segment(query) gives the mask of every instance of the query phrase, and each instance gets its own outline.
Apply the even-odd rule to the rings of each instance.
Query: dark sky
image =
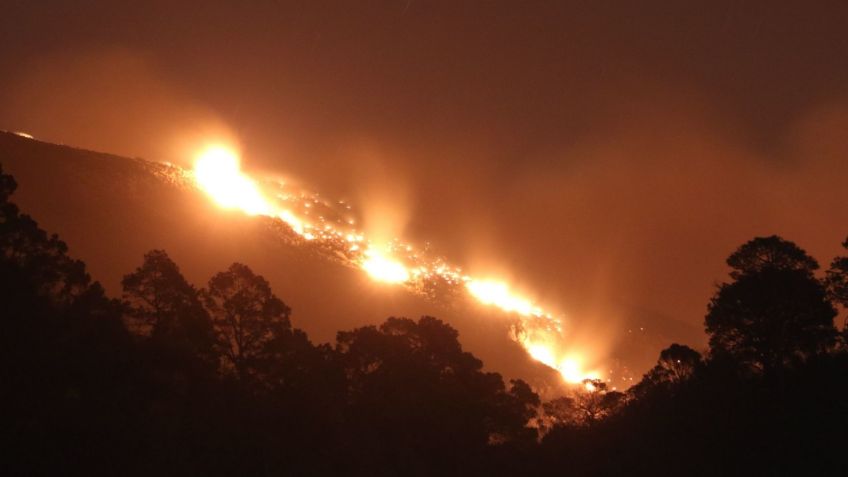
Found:
[[[180,161],[207,135],[225,134],[240,143],[247,167],[287,175],[331,196],[347,196],[372,211],[389,203],[411,239],[432,241],[439,251],[476,271],[506,276],[545,303],[568,313],[575,327],[603,328],[613,335],[640,323],[661,328],[671,339],[703,345],[701,321],[715,282],[725,279],[724,258],[738,245],[756,235],[778,233],[800,244],[827,265],[848,232],[848,28],[848,2],[651,1],[589,2],[378,1],[322,2],[205,2],[6,1],[0,19],[0,129],[27,131],[42,139],[133,156]]]

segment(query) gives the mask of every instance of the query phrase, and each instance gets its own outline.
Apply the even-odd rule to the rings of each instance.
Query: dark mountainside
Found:
[[[461,332],[465,346],[483,359],[489,369],[525,379],[537,386],[556,385],[560,381],[556,373],[528,358],[523,349],[508,338],[509,316],[468,303],[439,304],[423,300],[400,288],[375,284],[360,271],[331,262],[302,247],[289,245],[266,221],[220,210],[198,191],[176,185],[166,174],[167,167],[158,163],[59,146],[0,132],[0,152],[5,170],[17,178],[21,188],[16,192],[16,203],[33,215],[46,230],[58,233],[69,246],[73,256],[83,260],[112,296],[118,293],[121,276],[137,265],[138,257],[152,248],[166,249],[192,283],[203,283],[209,276],[233,262],[245,262],[266,278],[294,310],[292,320],[318,342],[332,342],[337,330],[374,323],[388,316],[418,316],[424,314],[439,316]],[[623,339],[616,343],[609,365],[628,368],[634,380],[653,364],[653,357],[675,337],[694,334],[674,329],[681,322],[638,311],[639,320],[623,325]]]
[[[135,266],[143,253],[154,248],[167,250],[192,283],[202,283],[215,272],[234,262],[246,263],[268,279],[294,311],[292,320],[318,342],[332,342],[337,330],[374,323],[388,316],[416,316],[427,314],[442,317],[462,332],[467,346],[486,360],[487,366],[511,376],[537,376],[540,382],[556,378],[554,373],[530,360],[522,349],[508,338],[509,318],[487,310],[466,309],[462,314],[412,295],[401,288],[375,284],[360,271],[331,262],[303,248],[287,244],[266,220],[223,211],[212,204],[208,198],[197,191],[174,184],[163,173],[168,169],[162,164],[54,145],[0,132],[0,153],[4,169],[18,180],[20,188],[16,194],[16,203],[35,217],[44,228],[57,233],[67,242],[73,255],[85,261],[92,273],[112,296],[119,294],[121,277]]]
[[[822,267],[799,246],[778,236],[752,238],[727,258],[729,274],[708,303],[704,323],[710,347],[704,354],[682,344],[667,343],[654,365],[634,388],[619,393],[600,381],[588,381],[562,398],[542,400],[526,382],[483,371],[483,362],[459,344],[474,336],[434,317],[389,318],[374,326],[344,326],[331,345],[318,345],[302,331],[297,310],[284,291],[264,278],[266,262],[219,263],[202,278],[182,276],[182,259],[160,244],[144,244],[146,225],[168,223],[177,230],[204,247],[212,230],[239,245],[264,245],[262,222],[233,217],[207,224],[195,217],[202,198],[181,199],[181,191],[156,178],[156,165],[58,147],[6,137],[0,158],[0,363],[4,457],[0,469],[3,475],[664,475],[845,475],[848,469],[844,456],[848,418],[848,351],[845,328],[833,324],[848,303],[848,239],[844,256]],[[18,209],[26,181],[41,172],[31,153],[58,151],[53,178],[38,181],[55,195],[32,209]],[[98,210],[89,217],[65,217],[79,244],[72,249],[27,214],[55,207],[67,214],[89,210],[66,206],[71,202]],[[97,282],[97,271],[76,258],[87,247],[93,261],[118,260],[116,249],[140,248],[107,291]],[[132,217],[138,228],[129,227],[124,220],[133,204],[155,209]],[[93,192],[63,198],[63,181]],[[326,288],[315,288],[316,300],[335,301]],[[301,270],[291,266],[276,272],[290,275]],[[298,257],[290,262],[308,264],[310,258]]]

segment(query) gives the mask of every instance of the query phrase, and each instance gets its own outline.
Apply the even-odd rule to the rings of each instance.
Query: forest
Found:
[[[17,183],[0,169],[0,366],[5,457],[0,463],[2,475],[410,475],[847,475],[848,334],[840,314],[848,305],[848,255],[834,258],[826,270],[795,243],[778,236],[754,237],[726,258],[730,273],[707,303],[703,326],[710,345],[702,353],[684,344],[670,343],[639,383],[621,392],[598,380],[585,382],[570,394],[545,402],[524,380],[505,381],[462,347],[457,330],[435,317],[390,317],[378,325],[337,332],[335,344],[315,344],[290,322],[291,310],[247,264],[234,263],[199,286],[188,282],[165,250],[149,250],[123,278],[121,297],[110,297],[87,272],[84,263],[69,256],[67,245],[20,210],[11,199]]]

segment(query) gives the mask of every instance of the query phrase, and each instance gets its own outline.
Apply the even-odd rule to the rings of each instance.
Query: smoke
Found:
[[[147,57],[131,50],[107,49],[81,54],[50,54],[20,67],[1,96],[0,128],[30,132],[38,138],[127,155],[179,162],[207,142],[239,142],[217,114],[202,103],[233,105],[244,99],[244,161],[288,175],[290,171],[331,198],[343,196],[363,212],[361,228],[378,241],[404,236],[416,243],[431,241],[434,250],[475,276],[499,278],[544,307],[565,316],[564,333],[571,346],[598,363],[615,355],[640,372],[653,362],[660,348],[674,341],[704,346],[702,319],[715,283],[726,278],[724,260],[738,245],[755,236],[777,233],[798,243],[826,265],[848,233],[847,141],[848,103],[841,97],[775,99],[770,118],[756,118],[763,96],[736,109],[714,91],[680,74],[665,81],[651,80],[665,71],[646,71],[662,61],[628,61],[634,72],[603,75],[606,66],[594,54],[574,55],[560,62],[521,55],[477,72],[466,58],[487,58],[470,43],[458,42],[458,52],[447,58],[470,70],[427,70],[407,82],[363,66],[373,49],[338,52],[318,43],[317,67],[297,56],[240,70],[235,87],[206,79],[205,96],[175,87]],[[195,76],[222,70],[217,50],[204,60],[218,68],[188,68]],[[421,57],[400,46],[392,61],[420,64]],[[765,141],[750,122],[763,122],[773,129]],[[747,82],[733,92],[750,90]]]
[[[498,260],[544,303],[565,311],[575,345],[603,354],[624,355],[642,335],[653,335],[639,356],[628,356],[637,368],[649,365],[661,347],[675,340],[702,346],[706,340],[700,325],[715,283],[726,278],[724,259],[740,244],[755,236],[776,233],[795,241],[827,265],[848,232],[848,200],[845,128],[848,124],[845,103],[809,110],[785,129],[779,142],[766,149],[754,146],[725,117],[709,111],[694,97],[678,102],[654,97],[640,105],[630,105],[627,120],[608,123],[558,151],[526,159],[532,166],[519,168],[496,188],[486,189],[486,184],[468,175],[466,204],[478,204],[475,210],[463,211],[464,219],[450,218],[446,221],[488,224],[478,263]],[[461,173],[442,170],[443,175],[456,176]],[[477,157],[476,164],[485,164],[485,158]],[[428,191],[436,197],[443,191]]]
[[[637,374],[653,363],[660,349],[675,341],[705,347],[702,319],[716,283],[726,279],[725,258],[738,246],[754,236],[779,234],[798,243],[826,267],[848,232],[848,191],[843,184],[848,172],[844,131],[848,124],[848,103],[831,97],[788,121],[767,146],[751,138],[750,131],[724,111],[711,108],[708,97],[659,83],[645,94],[629,96],[625,115],[615,115],[617,96],[598,104],[598,112],[587,119],[586,134],[566,134],[559,145],[519,150],[502,138],[471,135],[459,144],[439,137],[421,148],[409,148],[387,136],[380,144],[394,161],[387,177],[376,182],[403,184],[408,200],[406,236],[414,241],[432,240],[435,248],[474,276],[501,279],[545,308],[564,315],[565,343],[594,366],[620,360]]]
[[[351,165],[349,179],[353,196],[353,202],[361,212],[362,218],[361,230],[379,247],[384,247],[395,238],[403,238],[406,234],[406,227],[410,219],[411,203],[409,179],[397,165],[404,163],[403,158],[393,157],[383,150],[374,142],[358,141],[344,148],[341,153]]]
[[[199,144],[214,142],[237,143],[234,134],[216,114],[165,80],[162,75],[143,54],[123,48],[102,48],[82,53],[54,53],[35,58],[18,68],[2,94],[4,107],[0,116],[0,124],[9,129],[29,132],[39,139],[135,157],[140,156],[150,159],[183,162],[195,152]]]

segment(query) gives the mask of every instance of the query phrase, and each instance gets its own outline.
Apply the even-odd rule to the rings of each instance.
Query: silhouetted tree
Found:
[[[273,295],[266,281],[238,263],[212,278],[201,299],[164,252],[152,250],[139,268],[124,278],[125,303],[109,298],[56,236],[50,236],[9,201],[15,180],[0,172],[0,435],[4,448],[0,475],[94,475],[120,473],[132,475],[560,475],[565,471],[578,475],[846,475],[848,353],[815,353],[829,342],[834,311],[814,274],[816,262],[790,243],[773,236],[744,244],[730,259],[733,280],[719,288],[706,316],[712,351],[707,361],[689,347],[674,344],[661,352],[657,364],[639,384],[657,392],[621,394],[601,380],[586,380],[568,395],[542,404],[528,384],[518,379],[506,386],[499,374],[484,372],[482,362],[462,349],[456,330],[435,318],[399,319],[340,333],[335,347],[311,345],[305,333],[290,326],[288,308]],[[217,347],[227,350],[223,370],[197,359],[213,316]],[[837,257],[827,276],[827,292],[844,305],[845,261]],[[739,362],[758,368],[773,368],[793,362],[778,373],[738,373]],[[129,313],[145,336],[130,336],[124,320]],[[547,432],[539,445],[531,421]],[[232,371],[257,379],[229,379]]]
[[[582,388],[578,387],[575,393],[574,403],[578,411],[582,415],[580,421],[584,424],[590,425],[599,420],[614,414],[624,402],[625,396],[623,393],[610,389],[606,383],[598,379],[585,379],[582,383]]]
[[[710,337],[711,351],[715,354],[728,354],[740,362],[768,371],[822,350],[830,344],[834,336],[833,319],[836,312],[827,297],[824,287],[813,275],[818,263],[793,243],[773,236],[765,238],[757,238],[741,246],[726,262],[732,267],[733,282],[720,285],[718,291],[709,304],[705,322],[706,330]]]
[[[7,475],[32,475],[71,472],[67,464],[91,470],[106,466],[100,457],[106,455],[123,462],[132,463],[132,453],[128,451],[133,436],[129,430],[139,427],[141,410],[131,383],[138,376],[132,343],[121,322],[122,307],[119,302],[108,298],[98,283],[92,283],[83,263],[67,256],[67,246],[55,235],[49,235],[8,200],[16,187],[15,181],[0,170],[0,330],[0,418],[4,423],[2,434],[6,454],[0,473]]]
[[[539,420],[544,432],[550,432],[553,428],[564,427],[588,427],[618,412],[626,402],[626,394],[610,389],[607,383],[598,379],[585,379],[571,390],[569,395],[556,398],[542,405],[542,414]]]
[[[702,363],[702,359],[701,354],[686,345],[672,344],[671,346],[661,351],[657,364],[649,373],[653,381],[674,383],[681,382],[691,377]]]
[[[774,235],[766,237],[757,237],[740,246],[725,262],[733,269],[730,273],[731,278],[738,278],[743,275],[749,275],[768,270],[795,270],[811,274],[820,267],[815,259],[807,255],[805,251],[792,242],[785,240],[778,236]]]
[[[38,288],[41,296],[48,299],[58,306],[67,306],[80,294],[86,291],[91,281],[82,262],[71,258],[67,254],[67,245],[54,234],[48,236],[30,216],[20,213],[18,207],[8,199],[17,187],[15,179],[0,170],[0,226],[0,256],[10,264],[14,264],[27,274],[29,282]]]
[[[268,283],[262,276],[256,275],[246,265],[235,263],[225,271],[218,273],[210,279],[207,289],[203,291],[204,302],[210,315],[227,363],[241,379],[254,372],[269,356],[269,345],[291,333],[291,325],[289,320],[290,308],[273,294]]]
[[[830,268],[827,272],[825,281],[829,295],[832,301],[839,304],[848,310],[848,256],[841,256],[835,258],[832,262]],[[843,323],[843,333],[848,333],[848,323]],[[848,250],[848,238],[841,245]]]
[[[661,352],[656,365],[647,373],[643,376],[642,380],[628,391],[632,395],[642,399],[647,394],[654,391],[665,392],[672,392],[672,387],[691,378],[703,364],[701,354],[686,345],[673,344]]]
[[[540,417],[540,426],[545,433],[555,427],[564,426],[572,426],[577,425],[581,422],[582,416],[573,397],[564,396],[553,399],[542,404],[542,411]]]
[[[17,184],[15,180],[11,175],[3,173],[2,169],[2,165],[0,165],[0,203],[5,204],[17,188]]]
[[[198,291],[184,279],[178,267],[163,250],[152,250],[144,255],[144,262],[134,272],[125,276],[122,281],[124,299],[127,304],[127,314],[131,329],[157,342],[163,342],[188,348],[195,354],[211,361],[214,357],[215,337],[210,318],[201,301]]]
[[[535,439],[535,432],[527,427],[527,421],[538,405],[538,398],[525,383],[516,380],[508,391],[499,374],[482,372],[482,363],[471,354],[462,350],[456,330],[433,317],[424,317],[417,321],[401,318],[390,318],[379,327],[369,326],[338,334],[336,349],[349,383],[348,430],[360,442],[363,467],[382,474],[412,473],[420,475],[443,473],[482,456],[490,444]]]

